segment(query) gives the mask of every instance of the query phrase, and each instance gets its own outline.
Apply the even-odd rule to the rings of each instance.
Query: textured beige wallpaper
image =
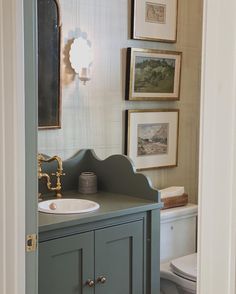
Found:
[[[156,169],[145,172],[151,179],[155,187],[162,188],[172,185],[183,185],[188,193],[192,202],[197,202],[198,170],[199,121],[200,93],[201,42],[202,34],[202,0],[197,1],[179,0],[177,44],[173,44],[133,40],[129,39],[130,19],[130,0],[60,0],[62,19],[62,130],[39,131],[39,151],[51,155],[57,154],[65,158],[72,156],[77,150],[84,148],[93,148],[99,157],[104,158],[112,154],[124,152],[124,141],[125,135],[124,112],[127,109],[172,108],[180,108],[179,158],[178,167],[174,168],[168,168]],[[124,100],[125,89],[126,47],[149,48],[183,51],[181,86],[180,101],[176,102],[129,102]],[[91,41],[93,53],[92,79],[85,87],[79,82],[70,66],[68,54],[72,39],[81,35],[86,32],[87,38]]]

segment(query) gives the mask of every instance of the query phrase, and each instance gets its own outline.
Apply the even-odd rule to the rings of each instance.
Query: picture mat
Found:
[[[145,38],[165,40],[173,41],[173,43],[176,39],[177,14],[177,0],[150,0],[146,1],[142,0],[134,0],[136,4],[134,14],[134,38],[141,38],[139,39]],[[142,12],[146,11],[146,2],[150,3],[166,5],[166,23],[164,24],[146,22],[146,15]]]
[[[145,169],[158,167],[173,166],[177,165],[177,149],[178,127],[178,114],[177,110],[172,112],[131,112],[129,118],[129,134],[130,138],[128,138],[129,142],[128,155],[133,161],[137,169]],[[153,124],[155,123],[169,123],[169,131],[168,144],[169,148],[168,150],[168,154],[154,155],[147,156],[143,157],[141,156],[137,156],[138,140],[137,141],[138,133],[138,124]]]
[[[130,79],[134,82],[132,82],[132,87],[131,99],[133,98],[132,97],[141,98],[145,97],[148,98],[171,98],[175,97],[176,99],[179,95],[180,79],[181,54],[170,54],[154,53],[150,53],[137,51],[133,51],[132,61],[133,63],[132,78]],[[169,59],[175,59],[175,72],[174,85],[174,89],[173,93],[145,93],[135,92],[135,61],[137,56],[150,57],[154,58]]]

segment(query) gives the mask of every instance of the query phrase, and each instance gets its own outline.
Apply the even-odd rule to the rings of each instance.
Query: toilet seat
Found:
[[[196,270],[197,258],[196,254],[192,254],[190,255],[178,258],[174,260],[170,263],[161,264],[160,269],[160,277],[167,280],[171,281],[182,288],[188,291],[188,293],[196,293]]]
[[[191,281],[196,282],[197,278],[197,254],[195,253],[190,255],[189,255],[178,258],[171,261],[170,266],[171,270],[176,274],[183,278]]]

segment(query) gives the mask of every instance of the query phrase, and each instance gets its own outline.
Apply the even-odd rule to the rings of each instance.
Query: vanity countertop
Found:
[[[160,203],[150,200],[142,198],[133,197],[125,195],[118,194],[105,192],[99,192],[95,194],[86,195],[84,194],[80,194],[75,191],[70,192],[66,192],[63,196],[63,198],[78,198],[90,200],[97,202],[101,206],[98,210],[88,213],[64,215],[54,214],[50,214],[39,212],[39,233],[68,227],[106,219],[111,218],[127,215],[133,213],[137,213],[160,208],[162,207],[162,203]]]

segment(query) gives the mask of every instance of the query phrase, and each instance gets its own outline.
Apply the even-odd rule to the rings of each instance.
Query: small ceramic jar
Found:
[[[93,172],[83,172],[79,177],[79,193],[86,194],[92,194],[97,193],[97,177],[95,173]]]

